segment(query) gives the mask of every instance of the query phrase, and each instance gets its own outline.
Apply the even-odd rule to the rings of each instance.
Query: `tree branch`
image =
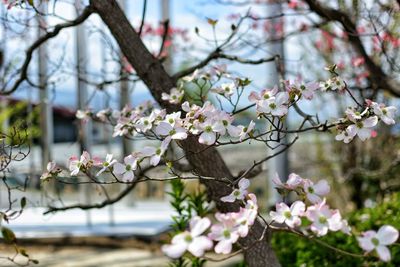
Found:
[[[379,65],[375,63],[372,59],[367,53],[363,44],[357,32],[356,25],[347,14],[339,10],[333,9],[322,5],[314,0],[305,0],[309,6],[311,10],[318,14],[319,16],[328,21],[333,21],[338,22],[341,24],[348,35],[349,41],[355,50],[364,58],[366,66],[369,72],[370,76],[370,80],[375,90],[382,89],[387,91],[396,96],[400,97],[400,84],[391,77],[386,74]]]
[[[56,25],[53,31],[49,32],[42,36],[38,39],[27,49],[26,53],[26,57],[24,62],[20,70],[20,74],[17,80],[9,90],[3,88],[0,92],[0,94],[7,95],[12,93],[17,90],[24,80],[25,81],[27,78],[28,68],[33,56],[33,52],[38,48],[44,43],[50,39],[56,37],[60,32],[63,29],[79,25],[87,19],[93,12],[92,6],[87,6],[83,11],[81,15],[80,15],[74,20]]]

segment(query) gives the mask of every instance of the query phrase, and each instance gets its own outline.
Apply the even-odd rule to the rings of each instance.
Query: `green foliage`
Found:
[[[368,266],[391,267],[400,266],[400,247],[398,243],[389,247],[392,255],[392,261],[388,263],[378,262],[376,257],[370,257],[358,258],[338,253],[311,240],[304,239],[289,233],[280,232],[273,235],[272,244],[283,267],[288,266],[325,267],[342,266]],[[389,224],[400,230],[400,192],[393,195],[382,203],[373,208],[366,208],[355,212],[349,215],[349,224],[356,230],[360,232],[370,230],[378,230],[382,225]],[[346,235],[338,232],[329,234],[321,240],[328,244],[340,249],[357,254],[362,254],[363,252],[359,246],[355,237]]]
[[[206,216],[209,212],[206,205],[207,201],[205,192],[199,191],[193,194],[188,194],[185,190],[185,185],[183,181],[179,179],[171,180],[171,185],[172,191],[167,193],[172,197],[170,203],[179,215],[171,216],[174,222],[172,226],[173,230],[173,234],[177,234],[186,230],[192,215],[195,214],[201,217]],[[205,264],[206,260],[187,255],[184,256],[171,262],[168,266],[179,267],[201,267]]]

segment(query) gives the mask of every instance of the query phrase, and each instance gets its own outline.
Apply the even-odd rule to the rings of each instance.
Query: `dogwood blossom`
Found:
[[[288,111],[288,104],[289,96],[288,92],[278,92],[275,97],[273,97],[266,99],[258,101],[256,108],[259,113],[271,114],[271,115],[280,117],[286,115]]]
[[[52,161],[48,163],[46,167],[47,172],[43,173],[40,178],[40,180],[47,180],[51,178],[61,172],[61,169],[57,167],[55,162]]]
[[[335,140],[340,141],[342,141],[347,144],[348,143],[352,141],[355,135],[353,130],[353,132],[352,133],[348,127],[346,129],[339,131],[339,133],[335,136]]]
[[[348,126],[348,132],[350,136],[354,136],[356,135],[363,141],[371,137],[372,130],[370,129],[375,126],[377,126],[376,125],[378,121],[378,117],[377,116],[374,116],[358,121],[355,124]]]
[[[250,134],[253,130],[255,126],[255,124],[252,119],[247,127],[240,125],[239,124],[238,128],[240,131],[239,136],[239,140],[241,141],[250,135]]]
[[[168,257],[173,258],[178,258],[182,256],[187,250],[196,257],[200,257],[204,255],[204,252],[212,248],[213,242],[208,238],[202,234],[210,227],[211,221],[207,218],[201,218],[197,216],[190,219],[190,229],[179,234],[174,236],[171,242],[171,244],[162,246],[162,250]]]
[[[276,205],[276,211],[271,211],[270,213],[271,219],[277,222],[278,223],[284,223],[290,227],[293,228],[300,225],[301,223],[301,219],[300,217],[304,215],[305,209],[305,205],[303,202],[299,201],[295,201],[290,207],[285,204],[284,202],[278,203]]]
[[[167,101],[172,104],[179,104],[182,100],[184,95],[184,91],[176,88],[172,88],[170,91],[170,94],[164,93],[162,93],[162,100]]]
[[[238,230],[237,228],[237,224],[234,213],[229,213],[225,214],[221,213],[215,213],[215,217],[220,223],[211,226],[211,231],[208,236],[209,238],[218,242],[215,246],[214,249],[216,253],[229,254],[232,250],[232,245],[238,240],[239,236]]]
[[[79,159],[75,156],[71,156],[69,159],[69,169],[71,173],[71,176],[75,176],[78,175],[79,171],[87,165],[90,161],[90,155],[87,151],[83,151],[83,152]]]
[[[303,188],[307,198],[310,202],[315,203],[321,202],[321,197],[322,197],[328,194],[330,190],[330,186],[326,180],[319,180],[315,185],[311,180],[305,179],[303,182]]]
[[[134,170],[136,170],[137,166],[137,158],[132,155],[129,155],[124,158],[124,164],[118,162],[114,164],[113,171],[116,176],[121,179],[125,182],[129,182],[133,181],[134,177]]]
[[[199,128],[202,132],[199,137],[199,143],[209,145],[211,145],[215,143],[217,138],[217,134],[224,132],[225,130],[222,123],[213,121],[214,120],[207,120],[203,123],[198,124]]]
[[[298,175],[294,173],[292,173],[290,174],[286,183],[282,183],[281,178],[280,180],[279,176],[277,172],[272,180],[273,182],[277,187],[278,188],[290,190],[294,190],[295,189],[302,184],[304,180]]]
[[[397,108],[393,106],[389,106],[387,107],[383,104],[379,104],[373,101],[371,105],[374,112],[385,124],[390,125],[395,124],[395,120],[394,119]]]
[[[143,148],[141,152],[143,153],[145,157],[150,157],[150,164],[154,166],[157,166],[159,163],[163,154],[164,154],[167,149],[169,144],[169,140],[168,139],[164,139],[159,148],[153,147],[147,147]]]
[[[306,83],[300,79],[296,79],[293,83],[291,83],[288,81],[285,85],[287,90],[290,91],[296,91],[300,93],[305,99],[310,100],[313,98],[314,94],[315,91],[319,89],[320,85],[318,83],[314,82],[310,82]]]
[[[157,135],[165,136],[169,136],[172,138],[170,139],[182,140],[187,138],[187,134],[186,130],[182,127],[178,126],[178,124],[172,126],[168,123],[163,121],[159,123],[160,124],[156,127],[155,131]]]
[[[243,200],[247,194],[248,193],[247,189],[250,185],[250,181],[248,179],[244,178],[243,178],[239,181],[238,185],[238,189],[234,189],[230,194],[221,198],[221,201],[226,202],[233,202],[236,200]]]
[[[389,245],[395,243],[399,236],[399,231],[392,226],[388,225],[382,225],[378,231],[378,232],[371,230],[363,233],[361,237],[357,237],[358,242],[361,248],[367,252],[376,251],[378,255],[381,260],[387,262],[391,260],[391,256],[390,251],[387,247]]]
[[[217,93],[223,95],[228,98],[234,94],[234,90],[236,86],[235,83],[231,82],[232,83],[224,83],[219,86],[220,87],[214,88],[213,87],[212,91]]]
[[[249,209],[241,207],[239,212],[238,212],[233,215],[236,221],[237,225],[237,231],[240,237],[244,237],[248,235],[249,229],[251,225],[253,225],[255,220],[257,216],[257,211],[256,213],[254,209]]]
[[[319,236],[327,235],[328,230],[333,231],[337,231],[342,229],[342,220],[340,212],[337,210],[331,210],[326,204],[324,199],[323,201],[307,208],[306,215],[307,217],[312,223],[310,227],[311,231],[315,233]]]
[[[107,170],[111,167],[116,163],[117,163],[117,160],[113,159],[113,155],[111,154],[107,154],[106,157],[105,161],[102,164],[102,168],[98,171],[99,172],[95,175],[98,176]]]

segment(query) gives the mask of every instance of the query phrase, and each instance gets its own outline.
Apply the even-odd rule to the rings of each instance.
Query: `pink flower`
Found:
[[[393,106],[386,107],[384,104],[379,104],[374,102],[373,101],[371,105],[372,107],[374,112],[385,124],[390,125],[395,124],[395,120],[394,119],[397,108]]]
[[[283,202],[279,203],[276,204],[276,211],[271,211],[270,213],[271,219],[279,223],[284,223],[290,227],[293,228],[300,225],[301,221],[300,217],[304,215],[305,209],[305,205],[302,201],[297,201],[292,204],[290,208]]]
[[[69,162],[69,169],[71,173],[71,176],[75,176],[78,175],[79,171],[87,165],[90,161],[90,155],[87,151],[83,151],[82,155],[81,156],[79,160],[76,156],[74,156],[70,157]]]
[[[46,180],[51,178],[61,172],[61,169],[57,167],[55,162],[49,162],[47,165],[47,172],[43,173],[40,178],[40,180]]]
[[[102,167],[96,175],[97,176],[98,176],[111,167],[116,163],[117,163],[117,160],[113,159],[112,160],[113,156],[112,154],[107,154],[106,156],[106,160],[102,163]]]
[[[230,194],[221,198],[221,201],[226,202],[233,202],[237,200],[243,200],[247,194],[248,193],[247,188],[249,187],[250,183],[249,179],[243,178],[239,181],[238,185],[239,187],[238,189],[234,189]]]
[[[274,116],[278,116],[280,117],[286,115],[288,111],[288,106],[287,108],[289,97],[289,96],[287,92],[278,92],[275,97],[272,97],[265,100],[260,100],[257,105],[257,110],[259,113],[263,113],[270,114]]]
[[[134,170],[136,170],[137,166],[137,158],[131,155],[129,155],[124,158],[124,164],[118,162],[114,164],[113,171],[117,177],[121,179],[125,182],[129,182],[133,181],[134,177]]]
[[[244,208],[241,207],[239,212],[234,214],[235,219],[237,224],[237,231],[240,237],[244,237],[248,234],[250,226],[253,225],[255,220],[257,216],[257,212],[254,211],[254,209],[250,209]]]
[[[211,249],[213,245],[213,242],[205,236],[201,235],[208,229],[211,224],[210,220],[207,218],[193,217],[190,222],[190,230],[186,231],[174,236],[172,240],[170,245],[163,245],[162,250],[168,257],[173,258],[179,258],[184,254],[186,250],[193,254],[194,256],[199,257],[203,256],[205,251]]]
[[[391,260],[391,255],[389,249],[386,247],[389,245],[395,243],[399,236],[399,231],[392,226],[388,225],[384,225],[376,232],[372,230],[363,233],[362,237],[357,237],[360,247],[364,250],[368,252],[375,250],[381,260],[387,262]]]
[[[308,207],[306,214],[307,218],[312,222],[310,229],[319,236],[327,235],[328,230],[333,231],[337,231],[342,229],[342,221],[341,216],[338,210],[330,210],[328,206],[325,203],[325,198],[321,203]]]
[[[298,175],[294,173],[291,173],[288,178],[287,182],[284,185],[282,182],[279,177],[278,173],[277,172],[275,176],[272,180],[278,188],[286,189],[290,190],[294,190],[295,189],[302,184],[304,180]]]
[[[247,127],[240,125],[237,127],[240,131],[239,138],[240,142],[241,141],[247,137],[251,133],[255,126],[255,124],[252,120]]]
[[[330,192],[330,187],[327,181],[325,180],[321,180],[316,183],[318,184],[314,184],[311,180],[305,179],[303,183],[303,188],[307,198],[310,202],[315,203],[321,202],[321,197],[326,195]]]
[[[214,249],[216,253],[229,254],[232,249],[232,245],[238,240],[239,236],[237,225],[234,213],[230,213],[224,214],[220,213],[216,213],[215,216],[220,223],[212,226],[210,234],[208,236],[209,238],[218,242]]]

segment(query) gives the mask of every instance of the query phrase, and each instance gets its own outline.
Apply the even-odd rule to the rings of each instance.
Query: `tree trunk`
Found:
[[[161,100],[161,94],[164,92],[169,92],[175,85],[172,78],[167,74],[162,65],[147,49],[127,19],[115,0],[91,0],[90,3],[97,13],[108,27],[119,45],[121,50],[138,75],[148,87],[153,96],[159,104],[171,112],[179,109],[179,107]],[[185,140],[179,143],[185,152],[187,159],[199,175],[216,177],[217,178],[232,178],[232,175],[221,156],[215,148],[208,148],[198,143],[197,138],[192,136]],[[245,251],[245,260],[248,265],[252,267],[280,266],[275,254],[269,243],[268,233],[262,242],[254,242],[262,236],[265,227],[258,220],[253,226],[248,236],[239,241],[240,245],[246,247],[251,246],[251,248]],[[239,204],[234,204],[228,205],[220,201],[221,197],[230,193],[231,189],[225,184],[216,180],[202,180],[206,187],[209,198],[216,202],[218,210],[223,212],[239,210]]]

